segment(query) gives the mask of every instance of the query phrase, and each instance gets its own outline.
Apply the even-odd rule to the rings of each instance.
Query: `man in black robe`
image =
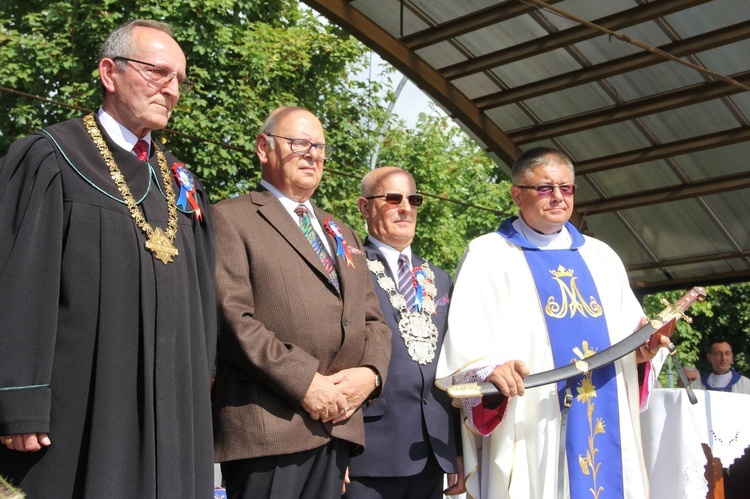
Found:
[[[164,128],[182,92],[189,90],[185,57],[167,24],[136,19],[115,30],[102,45],[98,66],[105,100],[97,113],[57,124],[13,143],[0,165],[0,353],[0,473],[32,498],[65,497],[209,498],[213,490],[212,437],[209,392],[215,347],[214,248],[208,201],[202,186],[176,158],[151,138],[151,131]]]

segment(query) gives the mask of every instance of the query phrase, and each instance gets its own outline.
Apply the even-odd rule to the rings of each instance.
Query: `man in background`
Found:
[[[218,361],[214,391],[215,457],[221,466],[229,498],[340,498],[350,456],[362,451],[365,442],[361,403],[378,396],[386,377],[390,352],[390,331],[383,320],[360,241],[351,229],[309,201],[322,179],[324,161],[333,151],[316,116],[300,107],[283,107],[271,112],[255,142],[263,176],[256,191],[215,204],[217,242],[217,294],[219,317]]]
[[[706,356],[712,367],[711,371],[703,373],[690,384],[693,389],[698,389],[750,394],[750,379],[731,369],[733,358],[733,352],[730,343],[724,338],[711,339],[706,349],[707,353]]]
[[[456,449],[460,435],[457,410],[453,420],[451,399],[434,384],[437,358],[444,337],[451,284],[448,274],[413,253],[411,246],[415,233],[418,210],[423,201],[411,174],[397,167],[381,167],[370,172],[362,179],[359,209],[366,222],[369,235],[364,243],[372,278],[382,311],[391,331],[391,359],[388,369],[388,383],[379,398],[364,408],[367,449],[361,456],[353,458],[350,467],[351,482],[344,497],[351,499],[386,498],[442,498],[445,473],[450,487],[444,493],[452,495],[463,492],[463,470]]]

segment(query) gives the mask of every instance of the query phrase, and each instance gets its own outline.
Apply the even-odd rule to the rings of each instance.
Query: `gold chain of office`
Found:
[[[164,184],[168,209],[168,225],[165,233],[158,227],[154,228],[147,222],[132,194],[108,147],[103,138],[92,113],[82,119],[87,131],[93,140],[108,167],[111,177],[118,188],[137,226],[149,237],[145,244],[146,248],[154,253],[154,257],[166,264],[173,261],[173,257],[178,255],[178,251],[173,242],[176,236],[178,225],[178,221],[175,196],[166,159],[162,151],[154,145],[154,148]]]

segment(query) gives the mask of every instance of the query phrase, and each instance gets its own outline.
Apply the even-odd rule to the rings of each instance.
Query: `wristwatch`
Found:
[[[382,381],[381,377],[379,373],[375,372],[375,376],[374,380],[375,386],[376,389],[380,387],[382,383]]]

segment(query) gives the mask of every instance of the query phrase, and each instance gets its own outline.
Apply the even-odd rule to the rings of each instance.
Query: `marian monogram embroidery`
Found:
[[[555,270],[550,270],[554,280],[558,283],[561,295],[559,299],[554,296],[548,296],[545,308],[545,313],[549,316],[556,318],[573,317],[578,313],[585,317],[598,317],[602,315],[602,309],[595,296],[589,296],[588,302],[581,293],[577,285],[577,277],[574,277],[574,269],[566,269],[561,265]]]

